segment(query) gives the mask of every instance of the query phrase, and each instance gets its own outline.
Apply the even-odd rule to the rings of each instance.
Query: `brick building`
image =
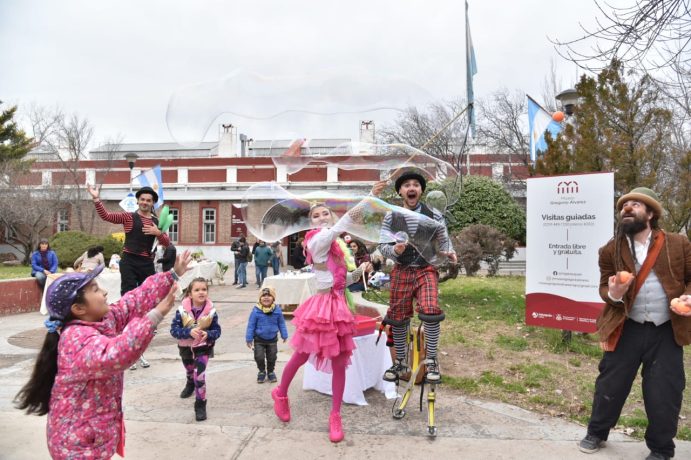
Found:
[[[241,134],[238,138],[233,127],[225,126],[218,142],[206,142],[194,147],[187,147],[172,143],[123,144],[115,146],[102,146],[91,151],[89,159],[80,161],[75,171],[79,183],[101,184],[101,198],[107,210],[120,211],[119,203],[129,191],[130,178],[159,164],[161,168],[166,203],[175,219],[168,233],[178,248],[202,249],[210,259],[231,261],[230,245],[234,238],[247,233],[239,205],[247,188],[257,182],[274,181],[289,191],[299,194],[319,190],[348,194],[366,194],[379,176],[376,157],[372,157],[372,169],[349,170],[322,164],[311,165],[291,175],[284,166],[276,166],[270,157],[282,154],[291,145],[291,141],[254,141]],[[502,179],[512,167],[514,176],[525,177],[525,167],[519,162],[507,162],[506,156],[479,154],[470,155],[462,173],[480,174]],[[39,150],[31,153],[36,162],[24,185],[31,187],[41,187],[64,182],[66,172],[60,163]],[[121,227],[101,221],[95,214],[90,203],[90,196],[84,191],[86,222],[93,221],[92,234],[101,235],[121,231]],[[72,209],[57,209],[54,231],[81,230]],[[328,153],[350,139],[314,139],[309,142],[309,154]],[[295,243],[297,235],[283,241],[284,250],[290,250]],[[124,157],[129,154],[137,154],[133,171]],[[6,252],[9,248],[0,241],[0,252]],[[3,231],[0,237],[12,238]]]

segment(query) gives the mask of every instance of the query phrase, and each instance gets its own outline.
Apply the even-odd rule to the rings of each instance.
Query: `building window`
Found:
[[[57,220],[57,232],[63,232],[69,230],[69,215],[67,209],[62,209],[58,211]]]
[[[170,208],[169,213],[172,217],[172,222],[167,232],[170,240],[173,244],[177,244],[179,240],[179,210],[176,208]]]
[[[216,210],[213,208],[203,208],[203,243],[207,244],[211,244],[215,243],[216,221]]]

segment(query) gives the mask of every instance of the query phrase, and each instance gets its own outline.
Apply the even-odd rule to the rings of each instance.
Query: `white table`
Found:
[[[219,278],[218,266],[216,262],[210,261],[203,261],[201,262],[193,262],[189,265],[190,270],[183,275],[178,283],[179,289],[185,289],[194,278],[201,277],[208,280]],[[96,279],[100,287],[107,291],[107,301],[109,305],[116,302],[121,299],[121,277],[119,271],[112,271],[106,267]],[[57,273],[47,277],[41,303],[40,312],[45,315],[48,313],[45,302],[45,298],[48,288],[53,281],[66,273]]]
[[[292,273],[286,272],[278,275],[266,277],[262,283],[262,287],[271,287],[275,289],[276,293],[276,303],[283,305],[298,305],[317,292],[316,279],[314,273]]]
[[[185,289],[194,278],[200,277],[212,282],[215,279],[220,279],[220,273],[218,269],[218,264],[214,261],[202,261],[200,262],[192,261],[188,267],[190,268],[180,279],[178,284],[181,289]]]
[[[346,380],[343,401],[349,404],[368,405],[363,392],[372,387],[385,394],[387,399],[391,399],[397,396],[394,382],[387,382],[382,379],[383,374],[392,364],[391,354],[386,344],[386,338],[383,334],[378,345],[375,345],[377,333],[354,338],[356,347],[351,358],[351,363],[346,372]],[[314,390],[331,395],[332,374],[317,371],[313,365],[308,361],[304,368],[303,389]]]
[[[100,287],[107,291],[107,301],[109,305],[116,302],[120,299],[120,286],[121,280],[119,271],[112,271],[106,267],[96,279]],[[45,315],[48,313],[45,301],[48,288],[52,283],[53,281],[66,273],[56,273],[46,278],[46,282],[41,301],[40,312]]]

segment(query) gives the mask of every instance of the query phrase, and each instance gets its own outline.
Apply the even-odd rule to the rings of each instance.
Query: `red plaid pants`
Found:
[[[413,317],[413,299],[416,299],[416,312],[429,315],[437,315],[443,313],[438,304],[438,274],[434,266],[421,267],[403,267],[396,265],[391,273],[390,306],[387,313],[387,317],[395,321],[401,321]]]

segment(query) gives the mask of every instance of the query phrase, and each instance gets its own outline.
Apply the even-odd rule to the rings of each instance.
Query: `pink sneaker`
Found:
[[[342,422],[340,413],[335,412],[331,412],[329,419],[329,438],[331,442],[336,443],[341,441],[344,439],[344,435],[342,427]]]
[[[272,390],[271,395],[274,402],[274,411],[277,416],[281,421],[286,422],[290,421],[291,416],[290,412],[289,401],[288,396],[281,396],[278,394],[279,388],[278,386]]]

